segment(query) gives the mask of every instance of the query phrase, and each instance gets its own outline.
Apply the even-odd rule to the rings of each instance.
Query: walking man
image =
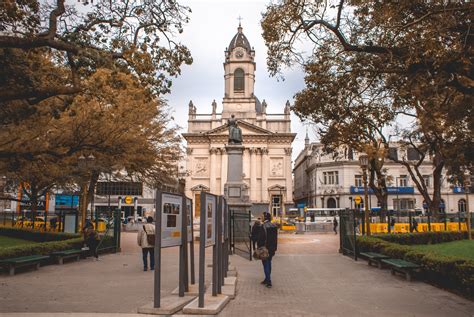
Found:
[[[251,239],[253,244],[253,248],[255,251],[256,247],[256,243],[258,239],[258,233],[259,235],[261,225],[262,225],[260,216],[258,217],[256,221],[254,223],[251,229]]]
[[[272,259],[277,249],[278,231],[277,226],[271,222],[271,214],[266,211],[263,215],[264,223],[259,227],[259,231],[256,237],[256,241],[258,249],[259,248],[264,246],[268,249],[269,257],[262,261],[264,271],[265,279],[260,283],[265,285],[268,289],[272,287],[271,275],[272,265]]]
[[[337,217],[334,217],[333,222],[333,229],[336,235],[337,235],[337,232],[338,222],[336,218]]]
[[[418,223],[416,219],[414,218],[413,217],[412,224],[413,231],[418,232]]]
[[[95,260],[98,261],[98,247],[100,238],[97,232],[94,228],[93,224],[89,221],[87,221],[85,226],[83,229],[84,241],[87,246],[89,250],[90,255],[94,256]]]
[[[391,234],[392,233],[394,233],[395,224],[396,222],[395,223],[395,218],[392,217],[390,223]]]
[[[147,223],[142,226],[139,230],[137,237],[137,241],[138,245],[142,248],[143,263],[144,267],[144,271],[147,271],[148,267],[147,258],[150,253],[150,270],[154,270],[154,259],[155,231],[155,227],[152,223],[154,219],[150,216],[146,218]]]

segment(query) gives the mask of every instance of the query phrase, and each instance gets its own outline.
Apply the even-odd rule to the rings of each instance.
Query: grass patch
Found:
[[[0,248],[5,248],[12,247],[29,244],[34,244],[35,242],[27,240],[16,238],[9,237],[0,235]]]
[[[414,249],[418,251],[428,252],[434,254],[444,256],[457,257],[455,258],[474,260],[474,240],[462,240],[458,241],[429,245],[418,245],[410,246]]]

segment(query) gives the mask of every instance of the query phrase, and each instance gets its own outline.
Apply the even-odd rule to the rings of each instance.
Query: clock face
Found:
[[[238,50],[235,54],[236,58],[241,58],[245,55],[244,54],[242,50]]]

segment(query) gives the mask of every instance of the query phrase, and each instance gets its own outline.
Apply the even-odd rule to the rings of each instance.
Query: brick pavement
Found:
[[[279,249],[273,263],[273,289],[268,289],[258,283],[264,278],[261,263],[244,259],[238,256],[232,256],[232,265],[236,265],[239,273],[237,296],[223,311],[219,316],[433,316],[474,316],[474,303],[450,293],[421,282],[406,282],[402,277],[390,275],[389,271],[369,267],[365,261],[356,262],[337,253],[338,237],[331,234],[307,234],[303,235],[281,234],[279,241]],[[101,317],[117,315],[124,317],[135,317],[136,308],[152,300],[153,273],[142,271],[140,250],[135,244],[135,233],[124,233],[122,243],[123,253],[103,256],[99,262],[84,260],[59,266],[53,265],[11,277],[0,274],[0,317],[38,316]],[[177,284],[177,248],[163,249],[162,291],[168,294]],[[206,252],[209,263],[211,247]],[[206,278],[210,278],[210,269],[207,268]]]
[[[268,289],[259,283],[263,278],[263,270],[260,262],[247,260],[233,255],[232,262],[238,267],[239,275],[236,299],[230,302],[219,316],[395,316],[474,316],[474,303],[470,301],[422,282],[416,281],[409,283],[399,276],[392,276],[388,270],[381,270],[368,266],[366,262],[361,260],[356,262],[349,258],[338,254],[338,236],[330,234],[308,234],[304,235],[280,235],[278,252],[274,258],[272,276],[273,288]]]

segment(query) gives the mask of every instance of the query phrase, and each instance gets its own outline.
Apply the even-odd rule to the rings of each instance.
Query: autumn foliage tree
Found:
[[[283,67],[301,63],[306,71],[306,88],[296,96],[295,111],[301,117],[311,119],[322,126],[322,141],[327,144],[347,144],[353,146],[375,145],[374,139],[388,148],[389,127],[400,119],[411,122],[399,131],[394,139],[407,147],[415,148],[419,155],[420,160],[409,160],[405,156],[394,160],[406,167],[417,188],[424,198],[430,210],[436,213],[440,204],[442,173],[445,168],[454,174],[462,168],[473,168],[473,139],[474,117],[472,113],[474,82],[472,65],[473,59],[473,35],[471,27],[474,5],[468,1],[392,1],[388,2],[355,0],[349,1],[305,1],[293,0],[280,2],[268,6],[262,21],[263,35],[269,50],[268,69],[275,75],[280,73]],[[419,168],[426,159],[431,159],[433,167],[433,194],[425,185]]]
[[[173,77],[180,75],[180,66],[193,62],[189,50],[176,40],[176,35],[182,32],[191,10],[175,1],[96,1],[85,6],[80,3],[68,5],[64,0],[48,1],[23,0],[0,2],[0,173],[19,182],[40,184],[31,199],[55,186],[73,186],[87,184],[81,191],[92,193],[100,174],[120,170],[125,171],[125,177],[154,185],[172,180],[174,165],[181,154],[180,139],[163,96],[170,91]],[[78,167],[78,158],[83,155],[95,157],[93,170],[85,172]]]

